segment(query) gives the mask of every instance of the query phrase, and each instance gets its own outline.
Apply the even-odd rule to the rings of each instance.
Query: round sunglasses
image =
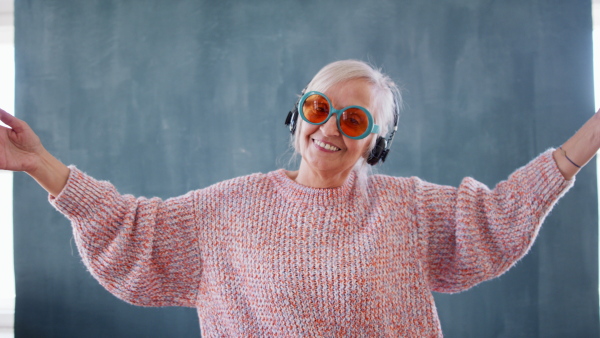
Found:
[[[332,115],[336,113],[338,130],[345,136],[352,139],[362,139],[370,134],[379,132],[379,126],[375,124],[372,115],[366,108],[359,106],[349,106],[339,110],[335,109],[326,95],[316,91],[310,91],[302,96],[299,102],[299,113],[303,120],[314,125],[321,125],[327,122]]]

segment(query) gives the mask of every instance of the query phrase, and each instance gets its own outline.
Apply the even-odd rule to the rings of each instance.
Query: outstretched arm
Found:
[[[0,169],[14,171],[24,171],[34,178],[40,185],[52,195],[56,196],[61,192],[67,181],[70,171],[64,164],[50,154],[43,146],[39,138],[33,131],[26,122],[22,121],[0,109],[0,120],[11,128],[0,127]]]
[[[583,166],[592,159],[600,147],[600,111],[595,114],[566,142],[558,149],[554,150],[553,157],[557,164],[559,169],[565,178],[569,180],[574,177]]]

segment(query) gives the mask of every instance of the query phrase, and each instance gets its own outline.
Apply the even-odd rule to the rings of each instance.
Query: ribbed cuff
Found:
[[[87,175],[73,165],[69,166],[70,174],[66,184],[62,191],[55,197],[49,194],[49,202],[60,212],[70,219],[84,217],[94,214],[98,210],[97,207],[104,204],[107,194],[107,185],[111,184],[107,182],[98,181]]]
[[[552,155],[554,148],[550,148],[544,152],[539,156],[523,167],[516,171],[513,175],[523,175],[526,177],[538,177],[541,179],[527,180],[523,181],[530,183],[529,189],[532,191],[536,191],[539,196],[544,196],[545,200],[555,201],[564,195],[575,183],[575,177],[570,180],[566,180],[560,171]]]

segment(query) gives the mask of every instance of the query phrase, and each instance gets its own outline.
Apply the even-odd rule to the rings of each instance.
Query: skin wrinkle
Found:
[[[288,177],[305,186],[316,188],[324,188],[339,187],[345,182],[356,163],[367,151],[375,135],[371,134],[365,138],[358,140],[348,138],[340,133],[337,127],[336,119],[332,116],[327,122],[321,125],[312,125],[299,120],[302,125],[299,129],[299,152],[302,158],[299,170],[295,172],[289,172]],[[368,109],[371,105],[371,84],[362,79],[354,79],[334,85],[324,93],[332,100],[332,104],[337,109],[353,105],[363,106]],[[341,150],[333,152],[325,150],[314,143],[314,139],[337,146]],[[376,115],[372,118],[377,119]]]

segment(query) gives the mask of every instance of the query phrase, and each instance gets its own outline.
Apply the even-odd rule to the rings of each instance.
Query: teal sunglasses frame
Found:
[[[378,133],[380,129],[379,125],[374,124],[373,118],[371,114],[366,108],[360,106],[352,105],[339,110],[336,110],[333,106],[329,98],[324,94],[320,92],[316,91],[310,91],[302,96],[299,102],[298,107],[299,114],[304,121],[310,124],[315,125],[321,125],[326,123],[330,118],[334,114],[336,114],[337,126],[339,131],[345,136],[349,138],[358,140],[366,137],[372,133]],[[366,115],[368,119],[369,124],[366,131],[362,134],[358,136],[353,137],[346,134],[342,129],[340,123],[340,117],[343,112],[352,108],[356,108],[362,110]],[[329,114],[326,119],[322,122],[318,123],[314,123],[310,121],[304,116],[303,107],[304,103],[308,97],[313,95],[317,95],[321,96],[326,99],[329,105]]]

